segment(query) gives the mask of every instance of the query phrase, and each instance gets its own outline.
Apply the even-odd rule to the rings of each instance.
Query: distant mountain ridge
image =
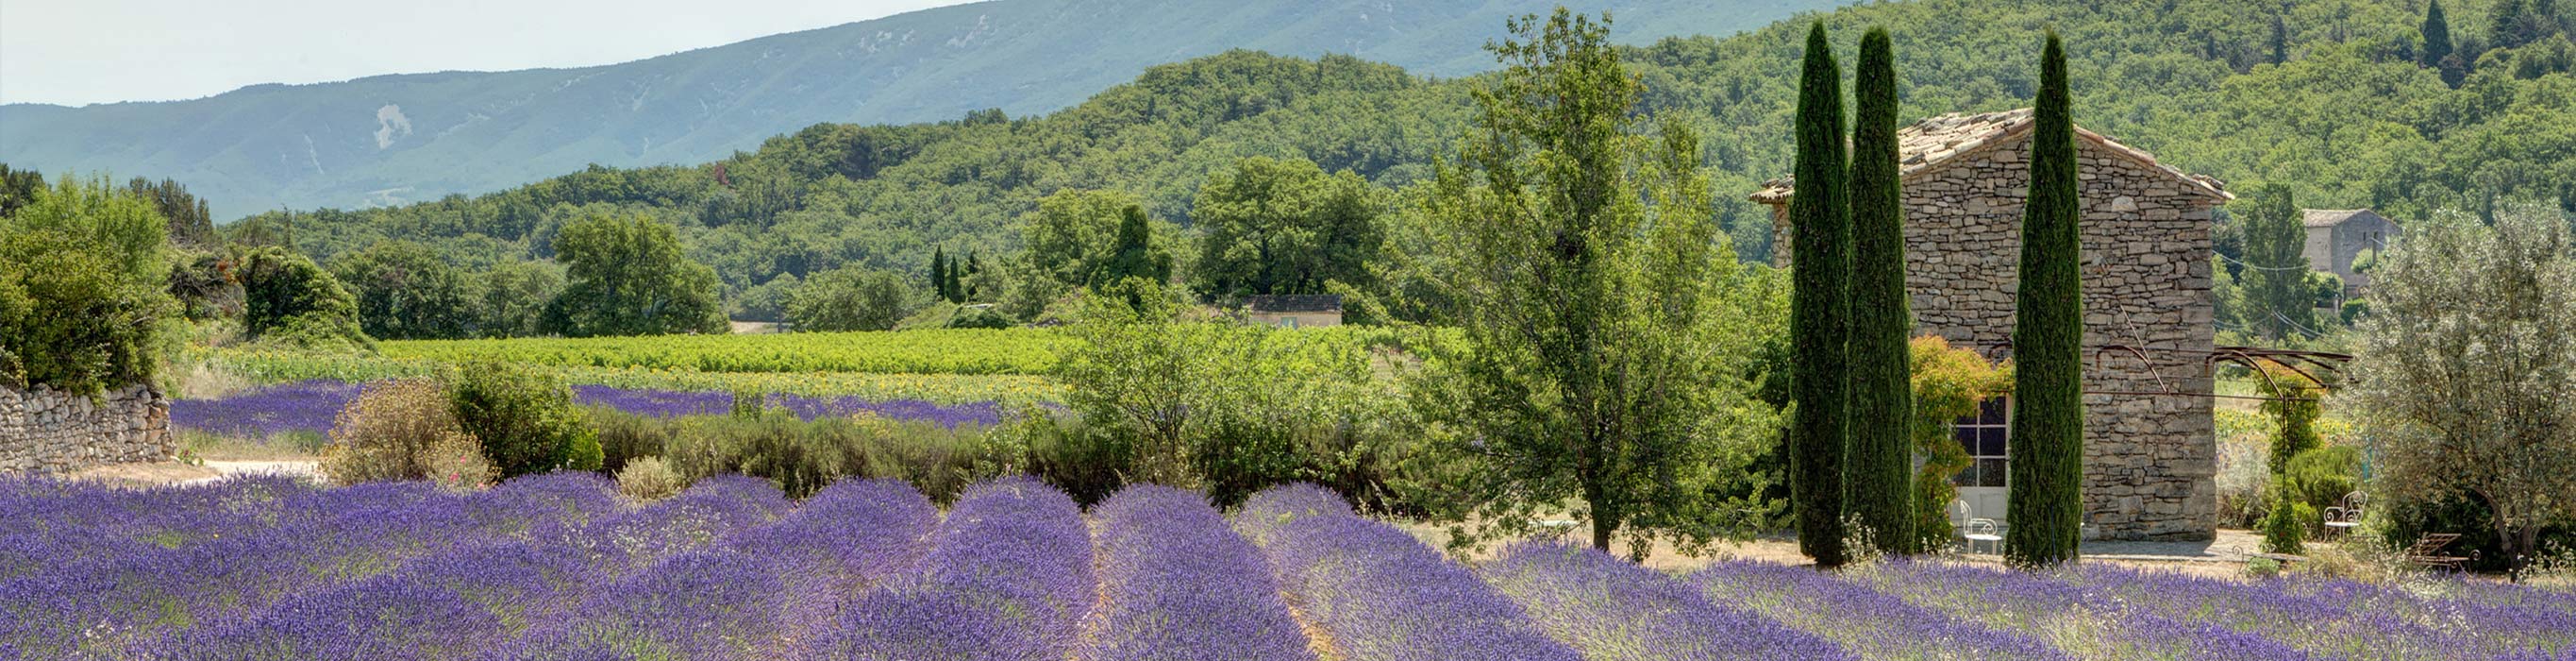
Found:
[[[1503,34],[1504,17],[1551,10],[1556,0],[1242,0],[999,0],[938,8],[611,65],[579,68],[385,75],[334,83],[252,86],[204,99],[68,107],[33,104],[0,105],[0,162],[52,172],[77,171],[175,178],[209,201],[220,220],[272,209],[392,205],[501,189],[585,167],[706,162],[818,122],[895,123],[953,119],[976,109],[999,108],[1015,116],[1057,110],[1133,78],[1147,67],[1240,48],[1303,56],[1342,52],[1432,75],[1455,76],[1492,68],[1480,45]],[[1618,41],[1644,44],[1666,36],[1734,33],[1846,0],[1615,0],[1572,5],[1615,14]]]

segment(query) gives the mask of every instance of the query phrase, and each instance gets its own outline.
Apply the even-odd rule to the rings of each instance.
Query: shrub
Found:
[[[339,485],[365,482],[427,479],[449,486],[475,486],[489,480],[492,467],[484,461],[475,438],[464,431],[453,416],[438,384],[426,378],[378,382],[368,385],[358,398],[338,414],[319,469]]]
[[[481,440],[484,455],[504,478],[564,468],[597,471],[604,456],[594,431],[588,427],[581,408],[574,406],[570,389],[555,375],[502,363],[464,365],[449,397],[453,415],[466,432]]]
[[[661,418],[628,413],[612,406],[594,405],[587,408],[586,414],[593,426],[602,453],[601,470],[614,474],[621,472],[628,462],[640,458],[662,456],[673,432],[673,424]]]
[[[675,472],[659,457],[647,456],[633,459],[615,473],[620,492],[629,497],[641,501],[659,500],[677,493],[687,486],[688,482]]]
[[[40,385],[83,394],[150,380],[159,362],[154,354],[165,335],[161,321],[180,309],[164,289],[170,269],[164,248],[166,225],[150,204],[109,186],[105,180],[64,178],[52,187],[34,186],[30,198],[9,215],[0,216],[0,383],[17,386]]]
[[[2331,446],[2300,453],[2287,464],[2282,478],[2292,497],[2319,510],[2336,505],[2347,495],[2361,487],[2358,476],[2362,459],[2360,449],[2348,446]]]
[[[771,409],[754,415],[692,416],[681,420],[665,456],[674,469],[689,482],[715,474],[735,473],[772,480],[790,497],[804,497],[839,477],[868,474],[867,448],[873,439],[864,438],[865,431],[846,418],[823,418],[810,422],[800,420],[790,411]]]
[[[2304,553],[2304,540],[2308,523],[2316,518],[2316,509],[2294,499],[2286,486],[2276,484],[2272,512],[2263,520],[2262,531],[2264,537],[2262,547],[2264,552],[2295,555]]]

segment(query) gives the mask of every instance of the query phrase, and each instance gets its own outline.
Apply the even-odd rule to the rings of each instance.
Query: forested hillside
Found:
[[[1149,66],[1241,48],[1310,57],[1339,52],[1441,75],[1463,75],[1492,68],[1478,46],[1503,34],[1503,17],[1551,8],[1555,0],[1231,0],[996,0],[921,11],[613,65],[564,69],[390,75],[314,85],[259,85],[199,100],[67,107],[23,104],[0,106],[0,159],[52,173],[104,171],[172,177],[209,199],[221,220],[278,208],[363,207],[434,200],[446,194],[489,192],[597,164],[626,167],[713,160],[818,122],[920,122],[953,118],[975,109],[998,108],[1015,115],[1056,111],[1133,77]],[[1597,4],[1627,17],[1617,38],[1635,45],[1674,35],[1735,33],[1842,0],[1625,0]]]
[[[299,246],[324,260],[389,236],[433,241],[467,267],[547,253],[552,229],[580,215],[634,212],[675,225],[693,257],[713,265],[732,292],[849,263],[921,272],[935,248],[994,256],[1018,249],[1014,221],[1046,194],[1067,189],[1112,189],[1137,195],[1160,221],[1191,226],[1192,196],[1208,174],[1249,155],[1304,158],[1397,189],[1426,178],[1436,157],[1453,151],[1476,79],[1428,80],[1346,56],[1311,61],[1239,51],[1162,67],[1057,114],[1014,118],[986,111],[943,123],[894,126],[819,125],[769,141],[758,151],[695,167],[595,168],[492,195],[388,209],[263,214],[235,231],[292,231]],[[2262,183],[2288,183],[2308,207],[2376,207],[2401,222],[2439,208],[2489,209],[2497,200],[2531,196],[2576,209],[2576,87],[2563,20],[2498,39],[2483,4],[2448,7],[2457,52],[2477,55],[2453,89],[2440,67],[2419,64],[2421,9],[2405,0],[2300,3],[2182,0],[2160,3],[1931,0],[1849,7],[1825,17],[1839,36],[1880,24],[1895,30],[1906,116],[2019,107],[2031,96],[2038,32],[2052,25],[2069,37],[2078,123],[2144,148],[2187,170],[2219,176],[2241,191]],[[1786,23],[1740,37],[1669,39],[1631,53],[1654,113],[1682,113],[1705,135],[1720,213],[1748,258],[1767,256],[1768,220],[1740,195],[1787,169],[1789,115],[1799,26]]]

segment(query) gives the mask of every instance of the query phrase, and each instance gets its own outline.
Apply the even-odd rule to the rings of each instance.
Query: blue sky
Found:
[[[391,73],[585,66],[620,62],[774,34],[865,20],[963,0],[123,0],[0,0],[0,103],[34,102],[73,105],[103,102],[199,98],[260,82],[315,83]]]

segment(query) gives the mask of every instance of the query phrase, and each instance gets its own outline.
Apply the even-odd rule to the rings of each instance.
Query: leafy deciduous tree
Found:
[[[814,275],[792,294],[787,305],[787,318],[796,329],[802,331],[824,331],[889,330],[910,313],[914,291],[906,278],[891,271],[848,266]]]
[[[1260,294],[1326,294],[1328,281],[1361,286],[1368,281],[1367,260],[1376,256],[1384,238],[1378,220],[1385,202],[1382,191],[1350,171],[1328,174],[1309,160],[1256,157],[1239,160],[1231,170],[1214,173],[1200,189],[1193,208],[1193,220],[1201,232],[1200,256],[1193,274],[1202,296],[1227,297]]]
[[[567,265],[568,285],[547,309],[546,319],[551,330],[572,337],[726,332],[729,327],[718,302],[718,282],[713,269],[684,257],[670,227],[642,217],[591,216],[565,225],[552,243],[556,259]]]

